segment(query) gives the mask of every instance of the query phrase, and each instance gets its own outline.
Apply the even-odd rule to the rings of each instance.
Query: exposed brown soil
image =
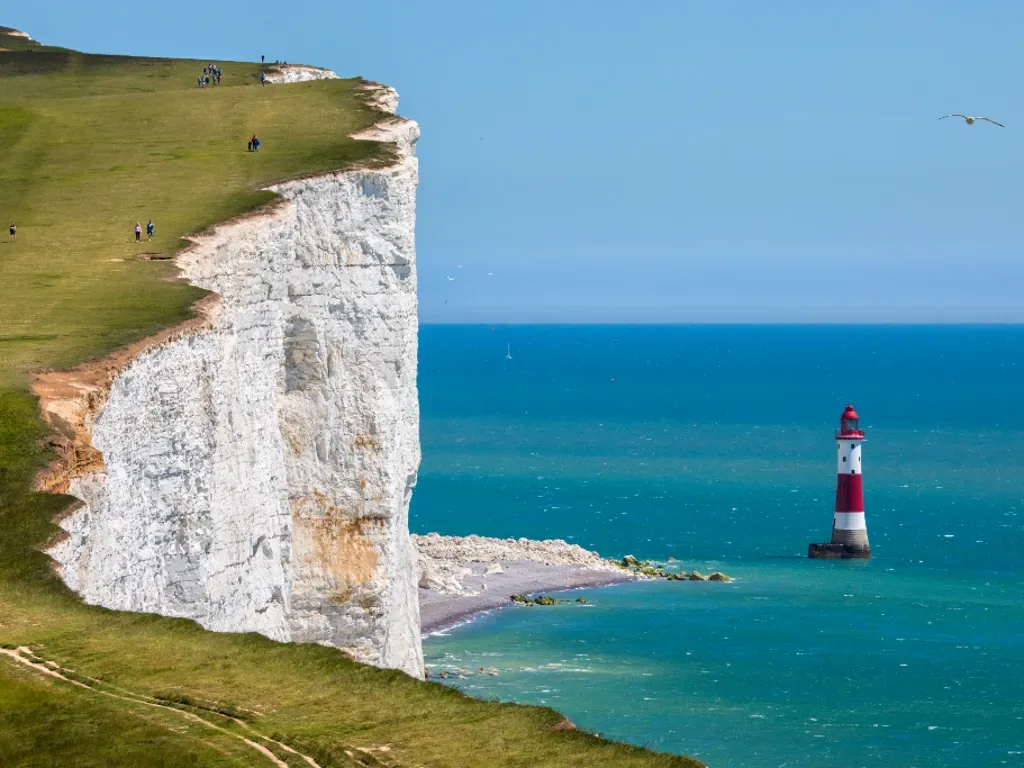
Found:
[[[182,338],[200,333],[209,328],[220,298],[212,294],[201,299],[193,305],[194,316],[188,320],[123,348],[100,360],[88,361],[70,370],[44,370],[35,372],[31,379],[31,390],[39,399],[39,405],[43,420],[57,432],[46,440],[59,456],[36,476],[35,489],[42,492],[65,493],[71,480],[103,467],[102,454],[91,444],[90,427],[105,403],[112,382],[135,358],[149,351]]]

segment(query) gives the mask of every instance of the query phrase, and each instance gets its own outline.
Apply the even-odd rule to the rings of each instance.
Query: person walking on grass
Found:
[[[135,238],[136,242],[141,242],[141,227],[139,223],[140,222],[136,222],[134,230],[135,234]]]
[[[261,85],[265,86],[266,82],[266,75],[265,73],[261,73]]]
[[[150,241],[154,240],[155,231],[155,227],[153,222],[150,219],[146,228],[148,239]]]
[[[9,229],[9,242],[15,242],[17,238],[17,229],[16,224],[12,223]]]

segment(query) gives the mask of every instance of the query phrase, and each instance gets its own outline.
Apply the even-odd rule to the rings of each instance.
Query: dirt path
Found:
[[[37,662],[23,654],[31,654],[33,658],[38,658],[30,648],[21,647],[16,650],[0,649],[0,653],[37,672],[63,681],[86,690],[112,698],[167,711],[238,739],[265,757],[278,768],[290,768],[287,763],[278,758],[270,749],[258,743],[217,725],[191,712],[164,704],[139,694],[128,694],[124,695],[100,689],[65,676],[59,666],[52,662]],[[228,717],[233,722],[246,729],[259,738],[301,758],[312,768],[322,768],[312,757],[303,754],[289,746],[258,733],[247,724],[237,719]]]

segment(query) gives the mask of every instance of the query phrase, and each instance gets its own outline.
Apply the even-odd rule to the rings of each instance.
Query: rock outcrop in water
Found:
[[[76,439],[65,451],[66,478],[43,483],[60,490],[62,484],[83,503],[60,523],[68,535],[49,550],[66,582],[88,602],[113,608],[190,618],[215,631],[256,631],[278,640],[309,641],[341,647],[361,661],[422,675],[416,556],[408,532],[408,507],[420,460],[416,382],[417,312],[414,230],[417,163],[412,151],[419,132],[415,123],[390,116],[364,137],[396,143],[399,160],[387,169],[335,173],[278,185],[279,204],[202,236],[178,261],[187,280],[216,294],[203,321],[138,351],[106,376],[73,378],[59,386],[45,376],[37,383],[46,415]],[[370,101],[393,110],[398,104],[394,90],[374,87]],[[312,68],[283,68],[281,82],[311,79]]]

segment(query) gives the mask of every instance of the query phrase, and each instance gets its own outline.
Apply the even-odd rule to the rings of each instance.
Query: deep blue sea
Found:
[[[440,667],[498,667],[500,675],[454,681],[472,696],[555,706],[585,730],[656,749],[693,755],[714,768],[761,766],[1024,766],[1024,327],[676,326],[425,326],[420,337],[423,464],[411,512],[414,532],[566,539],[609,556],[633,555],[734,576],[734,583],[649,582],[585,591],[591,604],[500,610],[425,642],[427,663]],[[835,478],[833,432],[846,402],[855,404],[865,430],[864,485],[872,560],[854,562],[808,561],[807,544],[830,535]]]

